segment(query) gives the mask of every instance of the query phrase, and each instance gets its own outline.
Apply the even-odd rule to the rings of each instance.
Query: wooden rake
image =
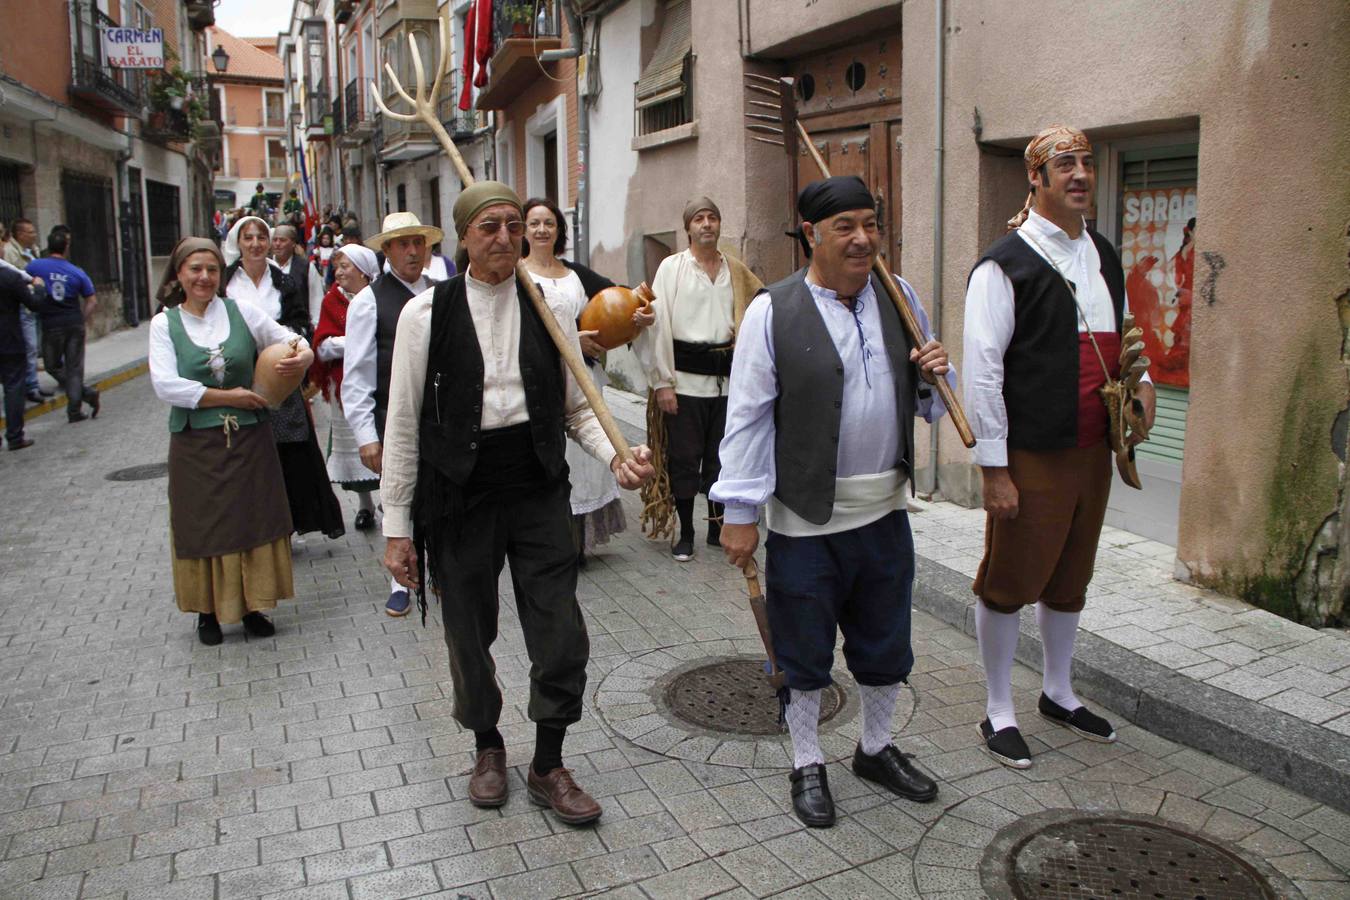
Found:
[[[448,24],[441,18],[438,31],[439,45],[434,79],[428,92],[421,56],[413,34],[408,35],[409,50],[416,80],[416,97],[409,96],[389,64],[385,64],[385,71],[396,93],[414,112],[397,114],[388,108],[381,97],[377,83],[372,81],[370,88],[373,99],[383,114],[399,121],[421,121],[428,126],[439,141],[465,187],[474,184],[474,178],[450,136],[439,120],[436,109],[444,78],[450,67],[451,55],[447,52]],[[516,262],[516,275],[573,377],[582,390],[606,435],[622,461],[633,460],[632,451],[599,390],[591,379],[578,347],[567,339],[522,258]]]
[[[762,99],[748,99],[747,127],[752,140],[784,148],[790,160],[795,163],[799,143],[805,148],[824,179],[831,177],[828,165],[815,147],[810,135],[798,119],[795,110],[794,79],[790,77],[777,78],[746,72],[746,90]],[[921,330],[916,316],[880,257],[875,256],[872,263],[873,271],[897,309],[913,347],[921,347],[928,338]],[[975,440],[960,402],[945,378],[937,378],[936,388],[964,445],[968,448],[975,447]]]

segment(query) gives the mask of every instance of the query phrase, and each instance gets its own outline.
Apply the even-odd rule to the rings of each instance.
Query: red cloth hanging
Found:
[[[474,80],[474,86],[481,88],[488,83],[488,63],[493,51],[492,28],[492,0],[476,0],[473,12],[475,19],[475,58],[478,64],[477,74]]]
[[[475,58],[474,47],[474,26],[475,16],[478,0],[473,1],[465,18],[463,59],[461,68],[462,80],[462,85],[457,107],[462,111],[467,111],[471,109],[472,101],[472,81]]]

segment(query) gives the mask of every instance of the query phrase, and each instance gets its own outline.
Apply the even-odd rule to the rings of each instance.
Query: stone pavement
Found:
[[[1030,817],[1110,813],[1194,831],[1241,855],[1287,896],[1345,897],[1350,889],[1350,816],[1120,720],[1117,745],[1087,743],[1033,716],[1038,676],[1018,666],[1017,701],[1037,762],[1027,773],[1003,769],[981,752],[975,727],[983,707],[982,675],[973,641],[960,630],[919,612],[914,619],[916,666],[897,719],[897,742],[942,780],[939,801],[923,806],[892,799],[835,763],[829,773],[843,814],[834,830],[807,831],[788,811],[785,739],[715,736],[665,714],[660,697],[669,679],[699,660],[756,655],[758,645],[740,577],[706,547],[686,566],[630,530],[606,547],[582,574],[579,593],[593,640],[586,716],[569,735],[566,761],[606,807],[599,826],[574,831],[529,804],[521,776],[534,731],[524,716],[529,669],[515,615],[504,604],[497,660],[507,699],[502,722],[512,769],[512,800],[500,810],[478,811],[465,799],[473,739],[451,719],[447,663],[437,618],[391,620],[380,611],[386,589],[375,536],[354,533],[334,542],[311,536],[296,557],[297,599],[278,607],[276,637],[254,642],[230,626],[222,647],[203,648],[171,597],[164,480],[106,481],[113,469],[162,461],[167,445],[163,409],[142,377],[113,390],[100,420],[67,426],[59,415],[32,422],[35,449],[0,456],[5,518],[0,544],[0,894],[4,898],[518,898],[604,895],[618,897],[981,897],[994,890],[981,868],[986,849]],[[831,755],[847,755],[857,734],[856,693],[824,730]]]

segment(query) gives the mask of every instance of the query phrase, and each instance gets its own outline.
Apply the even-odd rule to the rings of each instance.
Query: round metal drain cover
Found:
[[[106,480],[124,482],[146,480],[165,477],[168,471],[167,462],[160,462],[129,467],[113,471],[105,476]]]
[[[1017,898],[1089,898],[1140,897],[1173,900],[1251,900],[1255,898],[1278,898],[1275,890],[1255,868],[1227,850],[1196,836],[1154,824],[1120,819],[1077,819],[1053,824],[1033,832],[1013,848],[1010,869],[1011,886]]]
[[[775,735],[780,733],[778,699],[765,674],[762,661],[748,658],[721,661],[698,667],[676,676],[666,688],[665,701],[668,710],[684,722],[717,732],[759,735]],[[824,722],[835,716],[844,705],[844,695],[837,685],[832,685],[821,693],[820,721]]]

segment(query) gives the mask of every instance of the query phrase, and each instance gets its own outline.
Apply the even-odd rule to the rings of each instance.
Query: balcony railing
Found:
[[[159,142],[173,141],[178,142],[187,142],[191,136],[191,127],[187,112],[180,110],[155,110],[150,113],[142,130],[142,136],[147,139]]]
[[[108,65],[103,54],[101,32],[103,28],[119,24],[98,9],[93,0],[71,0],[74,27],[73,68],[72,93],[95,105],[109,110],[138,114],[143,106],[145,77],[139,71],[114,68]]]
[[[561,33],[559,11],[555,0],[548,0],[537,4],[532,0],[503,0],[494,9],[494,29],[498,43],[511,37],[524,38],[559,37]]]
[[[305,98],[305,129],[307,134],[313,136],[322,135],[324,130],[324,118],[332,112],[326,84],[321,83]]]
[[[473,109],[466,111],[458,109],[458,103],[462,87],[462,74],[455,72],[444,89],[439,101],[438,117],[454,139],[472,137],[481,127],[486,127],[485,114]]]

